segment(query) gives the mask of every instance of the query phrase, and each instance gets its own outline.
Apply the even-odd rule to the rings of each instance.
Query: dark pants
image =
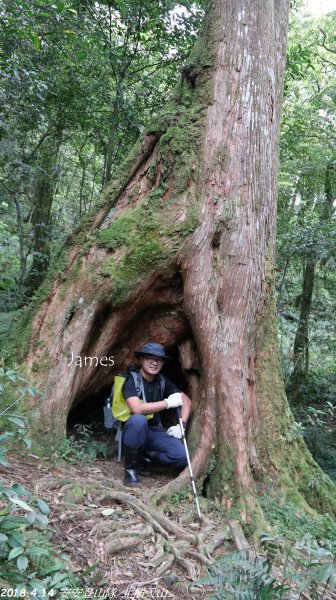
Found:
[[[149,451],[153,451],[158,452],[158,457],[161,462],[173,468],[182,469],[187,466],[187,460],[184,446],[182,441],[168,435],[163,429],[161,425],[152,426],[148,426],[148,421],[144,415],[137,414],[130,417],[124,424],[122,438],[123,443],[130,448],[143,448],[144,452]]]

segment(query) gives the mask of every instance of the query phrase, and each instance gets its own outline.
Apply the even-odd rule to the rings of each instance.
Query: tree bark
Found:
[[[49,264],[50,256],[51,226],[51,212],[54,194],[57,157],[61,140],[61,130],[57,130],[57,133],[52,136],[45,141],[42,147],[41,154],[34,183],[33,198],[33,206],[31,220],[33,232],[33,239],[32,248],[33,258],[30,270],[24,281],[26,295],[30,297],[40,285],[44,278]]]
[[[306,383],[309,370],[309,321],[311,310],[314,286],[316,261],[316,258],[309,256],[305,261],[303,277],[301,301],[299,322],[294,341],[293,358],[294,365],[291,380],[291,397],[295,403],[303,401],[304,391],[304,386]]]
[[[253,521],[251,513],[258,514],[254,481],[263,479],[282,490],[285,498],[293,489],[303,503],[303,493],[312,504],[318,491],[308,486],[309,477],[317,469],[301,441],[289,447],[284,434],[292,423],[279,370],[273,295],[273,284],[278,144],[288,11],[288,1],[213,0],[208,3],[203,32],[182,75],[181,85],[161,116],[149,128],[102,197],[100,208],[88,218],[80,233],[69,241],[60,266],[61,276],[50,281],[32,320],[32,334],[28,336],[28,367],[44,395],[34,408],[34,438],[50,446],[50,437],[64,436],[69,409],[86,397],[111,383],[115,374],[133,362],[133,350],[149,339],[159,341],[169,348],[177,347],[194,406],[188,436],[194,471],[207,494],[218,496],[226,509],[235,504],[245,522]],[[85,356],[114,356],[115,367],[84,366]],[[186,470],[172,483],[175,489],[187,484],[189,477]],[[71,356],[80,357],[83,361],[70,364]],[[327,491],[323,501],[332,512]],[[297,482],[296,470],[307,474]]]
[[[119,124],[119,115],[121,98],[120,83],[118,83],[113,104],[110,126],[108,142],[107,146],[105,162],[105,168],[103,186],[107,185],[111,178],[112,168],[116,153],[116,136]]]

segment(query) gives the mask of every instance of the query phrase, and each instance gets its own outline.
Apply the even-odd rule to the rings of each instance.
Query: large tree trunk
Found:
[[[210,495],[217,494],[228,508],[234,502],[245,509],[255,509],[254,480],[260,477],[284,490],[284,494],[304,492],[311,502],[316,491],[307,484],[316,467],[302,442],[286,443],[285,432],[292,425],[279,370],[273,298],[273,273],[278,143],[287,22],[288,1],[211,0],[208,4],[204,30],[185,70],[175,97],[148,131],[119,171],[119,177],[107,189],[98,212],[87,220],[82,232],[69,243],[59,268],[63,275],[53,281],[33,319],[27,364],[40,386],[43,398],[35,407],[35,439],[50,445],[50,433],[64,436],[69,410],[86,397],[111,383],[115,373],[133,361],[133,350],[148,339],[160,341],[168,350],[178,346],[180,362],[193,403],[193,416],[189,434],[194,470]],[[114,356],[115,366],[68,366],[71,354],[83,356]],[[189,473],[183,472],[172,485],[184,486]],[[330,496],[318,489],[326,504]]]

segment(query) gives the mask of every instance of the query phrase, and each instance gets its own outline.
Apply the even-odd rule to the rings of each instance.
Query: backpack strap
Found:
[[[146,398],[144,389],[144,385],[142,377],[139,370],[134,371],[133,369],[130,373],[132,376],[138,397],[142,399],[145,403],[146,402]]]
[[[132,375],[134,382],[135,387],[139,398],[140,398],[145,402],[147,402],[145,394],[144,387],[143,379],[141,375],[139,370],[130,370],[127,372]],[[164,377],[161,373],[159,376],[160,389],[161,399],[165,398],[164,397],[165,385],[165,379]]]
[[[161,374],[159,375],[160,381],[160,387],[161,395],[161,399],[164,399],[165,387],[165,379],[163,375]]]

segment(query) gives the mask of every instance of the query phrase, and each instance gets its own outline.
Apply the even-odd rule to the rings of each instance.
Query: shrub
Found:
[[[87,425],[80,424],[75,426],[76,436],[72,435],[64,439],[61,443],[58,449],[58,455],[68,462],[75,463],[79,462],[86,463],[95,461],[100,454],[106,458],[108,451],[108,445],[104,442],[93,439],[92,434],[92,428]]]
[[[289,502],[280,504],[278,500],[271,496],[266,495],[259,498],[259,502],[268,521],[272,526],[275,532],[288,540],[294,541],[302,538],[308,534],[314,539],[318,541],[328,539],[332,545],[333,548],[336,552],[336,523],[327,515],[318,515],[314,518],[300,510],[296,505]]]
[[[203,579],[196,581],[193,585],[209,585],[215,588],[214,594],[207,597],[211,600],[217,600],[237,598],[237,600],[299,600],[305,590],[309,590],[309,597],[313,600],[324,597],[325,593],[334,589],[336,585],[336,568],[330,548],[321,546],[308,535],[294,545],[285,545],[276,537],[268,535],[262,535],[259,540],[263,554],[254,551],[246,550],[227,554],[210,567],[208,576]],[[317,590],[322,585],[323,597]]]
[[[80,586],[80,580],[72,574],[69,562],[64,556],[57,558],[55,548],[51,545],[48,528],[50,509],[43,499],[36,497],[20,484],[15,483],[8,487],[3,480],[0,480],[0,572],[2,589],[15,590],[14,597],[26,597],[26,592],[31,592],[33,597],[37,600],[51,596],[59,595],[61,590]],[[5,467],[9,467],[8,454],[14,443],[21,443],[25,451],[30,447],[31,442],[26,436],[26,429],[25,418],[15,413],[9,413],[7,408],[0,415],[0,427],[3,432],[0,436],[0,464]],[[16,405],[20,399],[26,393],[34,394],[34,390],[28,387],[28,383],[15,372],[0,369],[0,391],[3,392],[7,386],[14,382],[26,385],[19,390],[19,398],[12,404]]]

